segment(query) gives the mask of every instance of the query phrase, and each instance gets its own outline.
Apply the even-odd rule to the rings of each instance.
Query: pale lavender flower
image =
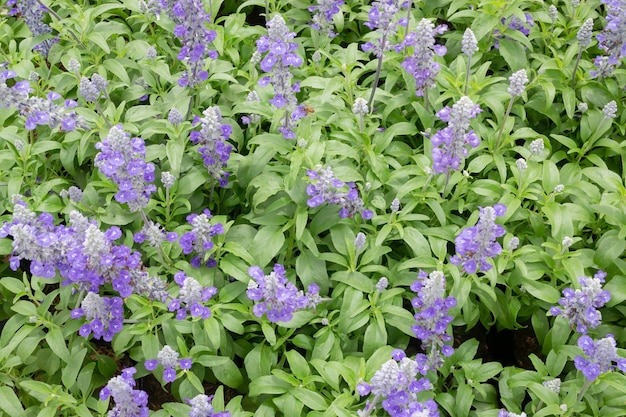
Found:
[[[602,110],[604,117],[608,119],[612,119],[616,118],[617,107],[617,103],[613,100],[612,100],[605,105]]]
[[[357,250],[361,250],[365,247],[366,241],[366,236],[363,232],[359,232],[356,236],[354,242],[354,246],[355,246]]]
[[[364,99],[359,97],[360,98],[356,98],[353,104],[352,109],[353,113],[357,115],[365,115],[369,113],[368,104],[367,105],[367,100]]]
[[[592,36],[593,24],[593,19],[589,18],[582,25],[577,33],[577,38],[581,47],[585,48],[590,45]]]
[[[528,168],[526,160],[523,158],[518,158],[516,161],[516,165],[519,171],[521,172],[527,169]]]
[[[145,270],[133,269],[129,271],[130,273],[132,290],[134,294],[137,294],[150,300],[157,300],[164,303],[169,296],[166,290],[168,285],[166,281],[156,276],[150,274]]]
[[[497,204],[492,207],[488,206],[480,209],[479,221],[476,225],[462,230],[455,240],[456,254],[449,260],[453,264],[462,267],[468,274],[472,274],[478,271],[488,271],[493,267],[486,260],[500,254],[502,250],[501,245],[495,239],[504,235],[505,231],[503,227],[495,222],[495,217],[504,215],[507,207],[502,204]]]
[[[282,126],[278,129],[286,139],[295,139],[295,128],[296,122],[306,115],[303,105],[299,105],[295,94],[300,91],[300,82],[291,83],[293,76],[290,70],[291,67],[298,67],[302,65],[303,60],[296,52],[298,48],[297,43],[290,41],[296,36],[295,32],[290,32],[282,16],[277,14],[267,24],[268,34],[261,37],[256,43],[258,53],[266,54],[260,63],[260,68],[267,74],[259,80],[259,85],[264,86],[271,84],[274,89],[274,97],[268,101],[278,109],[285,109]]]
[[[177,125],[181,124],[183,121],[183,116],[180,111],[176,108],[171,108],[168,114],[168,120],[171,124],[176,126]]]
[[[597,309],[603,307],[610,298],[610,294],[607,290],[602,290],[602,285],[605,281],[606,273],[603,271],[598,271],[593,278],[585,276],[579,278],[580,289],[567,288],[563,290],[563,296],[559,301],[560,307],[554,306],[550,308],[549,313],[554,316],[561,316],[567,319],[572,329],[581,334],[587,334],[589,329],[596,328],[600,323],[602,319],[602,315]]]
[[[161,181],[164,187],[164,188],[168,189],[172,188],[175,183],[176,179],[176,177],[168,171],[163,171],[161,175]]]
[[[474,53],[478,51],[478,43],[474,33],[470,28],[467,28],[464,33],[462,39],[462,51],[466,56],[471,57]]]
[[[192,317],[200,317],[204,319],[211,317],[211,312],[209,308],[204,305],[218,292],[215,287],[204,287],[195,279],[188,276],[184,272],[180,271],[175,274],[174,279],[176,283],[180,285],[179,296],[168,304],[168,311],[177,311],[176,318],[183,321],[190,313]]]
[[[122,375],[111,378],[105,387],[100,392],[99,396],[102,401],[112,397],[116,406],[112,408],[108,415],[111,417],[149,417],[148,400],[148,396],[145,391],[134,389],[136,383],[133,376],[136,372],[136,368],[132,367],[122,370]]]
[[[400,201],[398,198],[394,198],[391,203],[390,206],[390,210],[394,213],[398,212],[400,209]]]
[[[222,117],[219,107],[215,106],[211,106],[203,112],[203,117],[195,117],[194,124],[200,123],[201,128],[200,131],[192,131],[190,135],[190,141],[195,144],[200,144],[198,150],[209,173],[222,187],[226,187],[229,173],[225,171],[232,147],[227,142],[233,129],[230,125],[221,123]]]
[[[248,125],[252,124],[256,124],[260,122],[261,118],[258,114],[250,114],[246,116],[242,116],[241,120],[243,124]],[[258,102],[261,100],[260,99],[257,92],[255,91],[251,91],[247,96],[246,101],[249,102]]]
[[[186,402],[191,406],[191,410],[188,415],[191,417],[230,417],[230,411],[219,412],[215,412],[213,407],[211,403],[213,396],[208,396],[204,394],[200,394],[191,399],[185,399]]]
[[[550,5],[548,9],[548,14],[552,22],[553,25],[556,20],[557,20],[558,16],[558,10],[556,6],[554,5]]]
[[[68,61],[67,70],[74,73],[78,73],[80,70],[81,66],[79,62],[74,58],[70,58]]]
[[[382,292],[383,291],[388,287],[389,283],[389,282],[387,277],[381,277],[375,286],[375,287],[378,292]]]
[[[416,84],[416,89],[415,94],[418,96],[423,96],[428,88],[433,87],[441,65],[434,60],[435,55],[442,56],[446,54],[446,46],[435,44],[435,35],[444,33],[447,29],[447,25],[440,25],[436,27],[430,20],[423,18],[418,24],[414,32],[408,34],[399,49],[401,49],[405,46],[414,46],[413,54],[405,59],[401,65],[414,77]]]
[[[447,173],[452,170],[461,170],[461,165],[468,153],[467,147],[477,147],[480,140],[473,130],[469,130],[470,126],[470,120],[476,117],[481,111],[480,107],[472,102],[468,97],[464,96],[457,102],[451,108],[447,106],[437,112],[437,116],[443,121],[448,123],[447,127],[440,130],[430,138],[434,147],[432,151],[433,165],[433,170],[434,174]]]
[[[517,236],[513,236],[509,241],[507,248],[512,251],[518,248],[520,241],[518,237]]]
[[[352,217],[356,214],[359,213],[363,219],[368,220],[373,217],[373,212],[365,208],[354,183],[345,183],[335,178],[331,167],[324,169],[306,171],[311,182],[307,185],[306,192],[311,197],[307,202],[308,207],[316,207],[324,203],[338,205],[341,207],[339,214],[341,218]]]
[[[522,69],[513,73],[509,78],[510,84],[507,91],[513,98],[522,95],[525,89],[526,83],[528,83],[528,79],[527,74],[525,69]]]
[[[166,382],[174,382],[176,379],[176,369],[180,368],[184,370],[190,369],[192,364],[192,359],[179,359],[179,353],[166,344],[157,354],[157,359],[145,360],[144,365],[147,370],[152,371],[156,369],[158,365],[162,366],[164,371],[163,374],[163,380]]]
[[[95,147],[100,151],[95,157],[95,164],[106,177],[112,179],[117,185],[119,190],[114,198],[120,203],[126,203],[132,213],[146,207],[150,199],[150,194],[156,191],[156,186],[150,183],[154,181],[154,164],[145,162],[145,144],[143,139],[137,137],[131,139],[130,135],[123,130],[121,125],[111,127],[108,135],[103,141],[96,143]]]
[[[454,318],[447,314],[457,303],[455,298],[451,296],[445,297],[445,275],[439,271],[434,271],[429,274],[420,270],[417,280],[411,286],[411,290],[418,294],[412,300],[412,305],[416,310],[414,317],[417,323],[411,328],[417,338],[421,340],[423,350],[427,352],[428,360],[427,364],[431,370],[436,370],[443,365],[443,356],[451,356],[455,349],[445,343],[452,341],[452,337],[446,333],[448,326]]]
[[[253,308],[253,312],[256,317],[262,317],[265,313],[270,322],[287,322],[291,320],[295,312],[302,309],[314,307],[322,299],[318,296],[319,290],[318,284],[313,284],[309,285],[307,294],[302,291],[298,290],[295,285],[287,280],[286,276],[286,272],[283,265],[275,264],[273,270],[269,275],[265,275],[262,269],[257,266],[250,266],[248,273],[252,278],[249,282],[246,294],[251,300],[256,302]]]
[[[146,59],[151,60],[156,58],[157,56],[157,51],[153,46],[149,46],[146,51]]]
[[[562,382],[560,378],[556,378],[551,380],[545,381],[541,384],[544,386],[557,394],[559,394],[561,390],[561,384]]]
[[[312,20],[311,27],[317,30],[331,38],[335,37],[336,35],[333,24],[333,16],[340,11],[340,6],[344,4],[344,0],[317,0],[317,5],[308,7],[309,11],[314,13]]]
[[[7,0],[7,6],[15,6],[9,11],[9,15],[15,16],[18,15],[23,19],[34,37],[46,34],[50,34],[52,30],[49,25],[43,22],[44,16],[48,9],[36,0]],[[45,40],[36,45],[33,49],[40,52],[44,57],[48,55],[50,49],[54,43],[58,43],[59,39],[56,37],[54,38]]]
[[[539,138],[534,140],[530,143],[529,148],[532,154],[535,155],[541,155],[544,149],[545,144],[544,143],[543,139]]]
[[[153,247],[160,247],[162,243],[166,240],[173,243],[178,237],[177,232],[168,232],[163,228],[161,224],[150,221],[144,224],[144,225],[140,231],[134,234],[134,242],[139,243],[148,242],[149,245]]]
[[[368,14],[369,20],[364,24],[372,30],[376,30],[380,36],[373,42],[367,42],[361,46],[362,50],[366,52],[372,52],[378,58],[382,57],[385,52],[393,48],[391,38],[396,34],[399,23],[406,25],[406,22],[400,22],[396,19],[396,15],[400,8],[397,0],[382,0],[378,1],[374,1]]]
[[[513,413],[508,411],[504,409],[501,409],[498,414],[498,417],[527,417],[527,415],[524,411],[520,414]]]
[[[201,215],[191,214],[185,219],[192,225],[192,230],[186,233],[180,238],[179,243],[185,255],[192,253],[194,254],[190,262],[191,266],[198,268],[203,264],[209,267],[214,267],[217,263],[213,257],[209,255],[214,246],[212,241],[213,237],[224,233],[224,229],[222,223],[211,224],[210,220],[212,216],[209,210],[205,209]]]
[[[108,83],[104,78],[97,73],[94,73],[90,80],[86,77],[82,77],[79,84],[78,89],[78,94],[86,100],[86,101],[91,102],[98,100],[102,94],[106,95],[106,90]]]
[[[577,369],[581,371],[587,380],[593,381],[601,375],[616,369],[626,372],[626,359],[619,357],[616,346],[616,342],[613,335],[609,334],[604,338],[595,341],[585,334],[578,339],[578,345],[583,351],[586,357],[580,356],[575,356],[574,363]]]
[[[119,297],[102,297],[93,292],[89,292],[85,297],[81,303],[81,307],[72,310],[71,317],[75,319],[84,317],[88,322],[79,329],[79,334],[86,338],[89,334],[93,333],[95,339],[101,339],[110,342],[115,334],[122,330],[123,322],[123,300]]]

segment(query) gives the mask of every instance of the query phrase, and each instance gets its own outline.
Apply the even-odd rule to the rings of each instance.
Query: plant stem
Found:
[[[368,103],[368,107],[371,114],[373,111],[373,106],[372,106],[375,94],[376,89],[380,78],[380,74],[382,69],[382,64],[384,56],[383,51],[384,53],[386,42],[386,34],[382,36],[381,44],[381,48],[380,55],[378,58],[378,62],[374,81],[372,87],[372,89]]]
[[[466,69],[466,73],[464,89],[464,96],[467,96],[468,90],[469,78],[470,74],[471,60],[471,56],[468,56]]]
[[[577,68],[581,59],[583,48],[584,47],[580,46],[575,64],[573,71],[572,78],[572,87],[574,90],[576,83],[576,74]]]
[[[508,106],[502,121],[496,143],[495,152],[499,150],[501,138],[502,136],[505,123],[512,109],[513,104],[514,100],[514,96],[513,98],[512,96]]]

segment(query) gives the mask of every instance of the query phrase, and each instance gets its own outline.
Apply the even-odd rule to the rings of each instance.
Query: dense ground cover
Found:
[[[243,2],[187,0],[114,1],[10,0],[0,5],[0,190],[3,224],[0,230],[0,415],[12,416],[340,416],[622,416],[626,414],[626,306],[626,110],[626,1],[458,1],[252,0]]]

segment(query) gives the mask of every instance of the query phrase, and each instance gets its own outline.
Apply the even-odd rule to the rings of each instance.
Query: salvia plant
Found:
[[[110,1],[10,0],[0,5],[0,242],[0,417],[295,417],[409,417],[626,416],[626,155],[623,144],[626,133],[626,4],[623,0],[474,2],[314,0],[293,1],[149,0]]]

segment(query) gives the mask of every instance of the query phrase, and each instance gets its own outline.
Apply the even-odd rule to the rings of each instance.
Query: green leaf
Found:
[[[232,388],[239,388],[243,383],[243,377],[239,369],[235,363],[229,358],[228,361],[221,365],[211,368],[215,376],[219,381],[228,386]]]
[[[526,290],[533,296],[538,299],[546,302],[550,304],[556,304],[561,297],[561,293],[551,285],[537,281],[532,280],[523,278],[523,285]]]
[[[266,339],[271,346],[275,345],[276,343],[276,335],[274,329],[271,325],[264,321],[262,321],[261,324],[262,331]]]
[[[289,363],[290,368],[292,372],[298,379],[302,380],[311,374],[310,370],[309,365],[307,361],[301,354],[294,350],[288,350],[285,354]]]
[[[68,363],[70,362],[70,353],[67,347],[65,339],[62,332],[58,327],[50,329],[45,338],[49,346],[56,355],[65,362]]]
[[[468,416],[474,399],[473,389],[467,384],[459,384],[455,391],[454,417],[463,417]]]
[[[380,313],[378,313],[373,321],[371,321],[366,330],[364,335],[363,346],[363,352],[366,357],[370,355],[377,349],[387,344],[387,334],[384,321],[380,315]]]
[[[296,398],[309,408],[313,410],[326,410],[329,405],[327,401],[319,394],[313,391],[304,388],[298,387],[293,387],[290,391],[294,396]]]
[[[174,139],[167,141],[166,146],[166,153],[168,161],[170,165],[170,169],[172,174],[177,178],[179,178],[182,159],[185,149],[183,140]]]
[[[84,358],[85,358],[87,352],[87,348],[84,348],[71,355],[70,359],[66,366],[62,370],[62,382],[65,387],[70,388],[77,382],[77,377],[82,367]]]
[[[272,259],[279,253],[285,242],[285,238],[283,233],[279,227],[271,226],[264,227],[261,227],[257,233],[250,247],[250,251],[257,262],[256,265],[262,268],[269,264]]]
[[[331,276],[331,280],[341,282],[354,288],[365,293],[372,293],[374,289],[374,285],[370,279],[362,273],[358,272],[342,271],[338,271]]]
[[[431,251],[430,246],[427,239],[423,235],[420,231],[412,227],[404,227],[404,240],[409,246],[412,249],[414,256],[431,256]]]
[[[608,308],[609,307],[613,307],[617,305],[622,303],[626,298],[626,277],[621,275],[614,275],[604,286],[604,290],[608,291],[611,295],[611,300],[606,304]]]
[[[528,66],[526,57],[526,53],[522,44],[512,39],[503,38],[499,40],[499,51],[502,56],[512,70],[515,71],[522,69],[524,69]]]
[[[8,416],[15,417],[25,417],[26,415],[24,410],[21,404],[21,402],[11,388],[7,386],[0,386],[0,407]]]
[[[626,242],[624,239],[620,239],[616,230],[611,230],[606,233],[599,239],[594,256],[594,263],[598,265],[601,268],[605,269],[614,263],[616,259],[620,258],[626,248]]]
[[[249,395],[254,397],[265,394],[276,395],[283,394],[290,391],[293,386],[289,383],[273,375],[269,375],[265,376],[262,376],[256,379],[252,380],[249,386]]]

